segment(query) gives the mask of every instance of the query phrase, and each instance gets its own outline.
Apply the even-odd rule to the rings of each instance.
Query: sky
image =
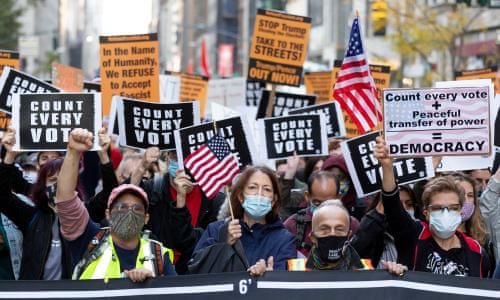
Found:
[[[102,20],[101,35],[114,35],[137,34],[148,33],[149,31],[148,26],[152,18],[152,0],[102,0]]]

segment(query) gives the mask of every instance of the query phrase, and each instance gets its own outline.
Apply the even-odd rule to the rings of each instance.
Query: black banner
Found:
[[[215,122],[215,128],[214,126],[214,122],[188,127],[181,129],[175,132],[176,138],[176,148],[179,161],[183,161],[188,155],[206,143],[207,143],[210,138],[214,136],[216,127],[218,133],[222,135],[228,143],[232,152],[238,159],[241,171],[245,166],[253,164],[254,151],[253,150],[253,143],[251,134],[246,127],[240,117],[232,117]]]
[[[325,121],[323,116],[316,114],[314,115],[305,114],[301,115],[296,115],[281,117],[263,119],[259,120],[260,126],[261,145],[265,145],[268,159],[280,159],[293,156],[295,151],[300,156],[312,156],[327,155],[327,141]]]
[[[408,272],[402,277],[396,277],[385,271],[355,271],[351,272],[333,271],[305,272],[267,272],[263,277],[255,278],[243,272],[202,275],[194,275],[149,279],[143,283],[134,283],[127,279],[70,281],[0,281],[0,299],[138,299],[142,300],[157,299],[215,299],[219,300],[232,299],[253,299],[266,300],[285,299],[289,300],[300,299],[368,299],[372,300],[403,299],[455,300],[470,299],[494,299],[500,297],[500,286],[496,280],[438,275],[416,272]]]
[[[246,89],[246,105],[248,106],[257,107],[259,104],[262,96],[262,92],[264,91],[266,83],[262,82],[249,80],[247,80]]]
[[[42,80],[36,78],[22,72],[6,67],[0,78],[0,110],[5,112],[11,114],[13,95],[17,93],[21,94],[24,93],[51,93],[58,92],[61,90],[51,85]]]
[[[168,104],[139,101],[132,99],[122,98],[118,105],[118,112],[120,139],[120,144],[135,148],[145,149],[152,146],[157,146],[161,150],[170,150],[175,149],[175,144],[174,131],[181,128],[191,126],[199,123],[199,111],[196,102],[170,103]]]
[[[381,188],[381,167],[378,161],[373,154],[373,149],[376,144],[375,138],[381,134],[378,132],[373,132],[348,140],[342,143],[342,151],[346,161],[349,172],[355,186],[358,198],[378,192]],[[420,158],[394,159],[394,172],[397,184],[403,184],[410,183],[434,176],[434,171],[430,158],[418,157]]]
[[[291,109],[303,108],[307,106],[314,105],[317,97],[316,95],[307,95],[295,94],[279,92],[275,92],[275,98],[270,100],[271,91],[263,90],[261,100],[258,107],[257,119],[268,117],[277,117],[285,115]],[[268,106],[271,105],[272,107],[271,115],[268,115]],[[268,102],[272,101],[271,104]]]
[[[83,128],[88,130],[94,134],[94,148],[96,148],[97,134],[100,127],[101,116],[100,111],[101,103],[99,94],[87,93],[57,93],[55,94],[16,94],[14,98],[13,107],[13,124],[16,129],[16,149],[28,151],[38,151],[49,150],[62,151],[66,150],[66,145],[69,139],[69,135],[72,129],[77,128]]]
[[[344,120],[341,109],[337,102],[331,102],[323,104],[314,105],[303,108],[289,110],[288,113],[289,115],[302,114],[322,114],[325,116],[326,126],[326,133],[328,138],[343,137],[346,135],[345,125]]]

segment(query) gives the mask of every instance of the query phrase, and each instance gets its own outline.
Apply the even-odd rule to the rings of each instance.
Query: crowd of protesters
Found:
[[[255,277],[271,271],[299,271],[387,269],[391,274],[402,275],[408,270],[447,275],[500,278],[500,268],[495,268],[500,256],[500,170],[492,175],[489,170],[472,170],[462,173],[438,174],[433,178],[411,185],[397,186],[391,161],[383,137],[378,137],[374,153],[382,168],[381,192],[375,196],[359,199],[344,159],[336,146],[329,157],[301,158],[296,156],[276,163],[276,171],[264,166],[247,166],[229,185],[210,200],[179,166],[175,151],[161,152],[155,147],[140,151],[118,147],[104,128],[99,131],[99,152],[88,151],[93,147],[93,134],[81,128],[71,131],[66,152],[17,153],[13,151],[15,142],[15,128],[9,128],[2,138],[2,160],[0,164],[0,280],[41,280],[119,278],[126,277],[137,283],[151,277],[226,272],[246,271]]]

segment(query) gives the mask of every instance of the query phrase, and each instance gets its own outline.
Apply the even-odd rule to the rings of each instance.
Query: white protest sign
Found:
[[[237,111],[233,110],[225,106],[213,102],[210,104],[211,108],[211,119],[214,120],[221,120],[223,119],[242,115]]]
[[[487,155],[491,152],[489,104],[491,95],[488,87],[456,87],[452,88],[406,89],[387,89],[383,90],[384,108],[384,135],[389,148],[389,155],[395,157],[402,157],[456,155]]]
[[[459,171],[465,170],[482,169],[491,167],[493,163],[494,154],[491,155],[470,157],[472,156],[444,156],[436,171],[438,172]],[[438,82],[434,85],[438,88],[468,87],[489,87],[491,96],[490,101],[490,138],[493,142],[493,133],[495,117],[500,106],[500,99],[496,98],[493,100],[494,89],[490,79],[479,79],[477,80],[470,80],[448,81]]]
[[[160,74],[160,103],[176,103],[180,101],[180,91],[181,77],[174,75],[168,75]]]
[[[217,79],[209,80],[208,84],[207,99],[208,102],[217,103],[228,107],[245,106],[246,104],[246,78],[240,77],[235,78],[225,79]]]

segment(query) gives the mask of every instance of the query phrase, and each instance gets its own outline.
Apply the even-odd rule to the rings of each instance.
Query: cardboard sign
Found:
[[[321,156],[328,155],[328,144],[326,130],[326,122],[323,115],[313,114],[304,114],[300,115],[295,115],[280,117],[260,119],[258,124],[259,128],[261,141],[260,146],[265,145],[265,156],[269,159],[281,159],[293,156],[295,151],[300,156]]]
[[[17,52],[6,50],[0,50],[0,75],[2,74],[4,67],[9,67],[15,69],[20,69],[19,53]],[[10,116],[1,110],[0,115],[0,137],[3,136],[3,132],[7,130],[10,123]]]
[[[0,79],[0,110],[9,114],[11,114],[12,107],[13,95],[17,93],[21,94],[24,93],[52,93],[61,91],[58,88],[39,79],[9,67],[5,67]]]
[[[83,85],[83,91],[89,93],[100,93],[101,91],[101,84],[99,83],[85,81]]]
[[[159,102],[159,46],[156,32],[152,34],[112,36],[100,36],[100,68],[102,89],[103,107],[103,115],[109,115],[112,95],[117,95],[137,99],[141,99],[153,102]]]
[[[311,23],[311,18],[287,14],[279,12],[258,9],[255,21],[251,48],[249,58],[248,78],[250,79],[277,84],[296,86],[300,86],[303,66],[307,53]]]
[[[246,89],[246,105],[249,106],[258,107],[262,96],[262,93],[265,89],[266,83],[262,82],[247,80]]]
[[[240,170],[242,170],[245,166],[254,164],[256,155],[255,153],[253,138],[247,125],[241,117],[232,117],[215,122],[216,129],[226,140],[231,148],[231,152],[238,158]],[[176,147],[179,165],[182,169],[184,158],[203,145],[215,134],[214,122],[200,124],[180,129],[175,131]]]
[[[318,96],[317,100],[319,104],[333,100],[333,94],[334,78],[335,74],[333,70],[330,71],[310,72],[305,72],[304,77],[304,83],[306,90],[308,94],[314,94]]]
[[[175,103],[180,102],[180,90],[181,80],[180,76],[172,75],[166,75],[162,74],[160,77],[160,103]]]
[[[493,153],[491,155],[479,156],[444,156],[436,169],[439,172],[456,171],[491,168],[494,156]],[[436,82],[435,86],[439,88],[472,87],[488,87],[490,90],[490,94],[493,95],[494,89],[490,79],[479,79],[477,80],[470,80],[450,81]],[[500,96],[497,95],[496,99],[490,98],[490,141],[494,139],[495,120],[497,113],[500,108]]]
[[[169,104],[153,103],[118,97],[116,102],[117,106],[120,142],[120,145],[134,148],[145,149],[152,146],[159,147],[160,150],[170,150],[175,149],[175,144],[174,131],[184,127],[192,126],[199,123],[199,109],[196,102],[173,103]]]
[[[326,133],[328,138],[334,138],[345,137],[346,133],[344,121],[342,112],[340,106],[337,102],[331,102],[323,104],[314,105],[303,108],[295,109],[287,111],[289,115],[302,114],[320,114],[324,115],[326,124]]]
[[[208,85],[208,77],[203,76],[199,75],[193,75],[189,74],[168,71],[164,72],[168,75],[180,76],[180,88],[179,101],[198,101],[200,109],[201,116],[204,117],[205,115],[205,109],[207,97]]]
[[[382,99],[382,90],[390,87],[390,66],[384,65],[374,65],[370,64],[370,72],[374,81],[379,95],[379,99]],[[347,137],[350,138],[358,136],[359,134],[357,127],[351,118],[344,112],[344,116],[346,127]],[[333,74],[334,72],[333,85],[334,85],[338,76],[342,63],[343,62],[339,60],[335,60]],[[333,94],[333,88],[332,91]]]
[[[271,91],[264,90],[262,93],[261,101],[260,101],[257,114],[257,119],[268,117],[276,117],[286,115],[290,109],[302,108],[307,106],[314,105],[317,97],[316,95],[305,95],[295,94],[280,92],[275,92],[275,96],[274,99],[270,99],[271,95]]]
[[[375,138],[381,133],[377,132],[372,132],[343,142],[342,141],[341,147],[347,166],[357,194],[358,198],[377,193],[381,190],[382,183],[381,178],[382,168],[373,154],[373,149],[376,144]],[[421,158],[416,158],[398,159],[394,160],[394,171],[396,182],[401,185],[410,183],[435,176],[431,157]]]
[[[490,79],[494,85],[494,89],[496,94],[500,94],[500,78],[498,74],[498,69],[495,65],[494,67],[473,70],[463,71],[459,71],[455,72],[455,80],[462,80],[483,79]]]
[[[460,155],[488,155],[490,151],[490,131],[489,104],[490,96],[488,87],[480,87],[476,88],[464,87],[462,88],[434,89],[387,89],[383,91],[384,109],[384,135],[389,147],[389,155],[395,157],[411,156]]]
[[[52,83],[63,91],[68,92],[81,92],[83,88],[84,84],[84,78],[83,71],[80,69],[65,65],[53,62],[52,65]]]
[[[226,106],[230,107],[243,106],[245,105],[246,91],[246,87],[247,83],[245,78],[241,77],[225,79],[213,79],[208,82],[207,102],[211,102],[220,104]]]
[[[65,151],[71,130],[75,128],[83,128],[88,130],[94,134],[94,141],[93,150],[99,150],[98,137],[98,132],[101,127],[101,107],[100,94],[90,93],[54,93],[50,94],[14,94],[13,106],[12,125],[17,128],[16,135],[16,144],[13,150],[20,151]]]

